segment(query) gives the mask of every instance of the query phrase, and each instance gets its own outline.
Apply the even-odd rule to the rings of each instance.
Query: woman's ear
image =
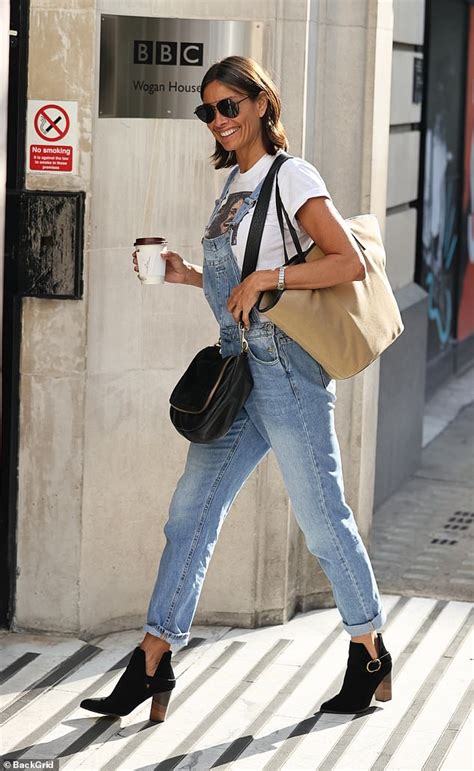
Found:
[[[259,117],[261,118],[264,116],[268,106],[268,98],[265,92],[261,91],[259,95],[257,101],[257,103],[259,111]]]

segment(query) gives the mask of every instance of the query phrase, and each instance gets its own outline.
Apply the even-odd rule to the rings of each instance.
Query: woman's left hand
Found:
[[[256,274],[254,273],[247,277],[244,281],[235,287],[230,294],[227,304],[227,308],[236,322],[242,321],[246,329],[250,329],[250,321],[249,316],[251,310],[257,301],[261,290],[257,287]]]

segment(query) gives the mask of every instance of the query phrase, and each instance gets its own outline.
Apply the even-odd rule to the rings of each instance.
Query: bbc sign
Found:
[[[178,65],[185,66],[198,66],[202,67],[203,63],[204,43],[177,42],[173,41],[152,41],[134,40],[134,55],[133,60],[135,64],[150,64],[174,66]]]
[[[194,110],[200,100],[200,84],[207,69],[217,61],[231,55],[249,56],[262,61],[263,22],[134,17],[135,16],[101,15],[100,52],[99,118],[176,118],[195,119]]]

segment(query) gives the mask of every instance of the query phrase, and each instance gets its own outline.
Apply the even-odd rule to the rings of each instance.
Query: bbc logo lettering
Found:
[[[181,43],[180,54],[180,65],[202,66],[203,62],[203,43]]]
[[[143,64],[199,66],[203,66],[203,52],[204,44],[200,43],[165,41],[156,41],[134,40],[134,53],[133,60],[134,64]]]
[[[133,60],[135,64],[142,64],[153,63],[153,41],[139,41],[135,40],[134,43],[134,56]]]
[[[178,46],[176,42],[164,42],[156,41],[156,54],[155,63],[163,65],[177,65],[177,56]]]

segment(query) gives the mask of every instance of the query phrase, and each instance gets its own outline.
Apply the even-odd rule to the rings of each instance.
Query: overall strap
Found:
[[[291,156],[281,153],[275,159],[263,182],[255,208],[247,239],[241,277],[241,282],[256,269],[262,237],[272,191],[274,180],[278,170],[281,166]]]
[[[225,198],[232,183],[235,177],[239,170],[239,166],[235,166],[228,175],[222,191],[218,199],[216,199],[214,208],[208,221],[207,228],[209,228],[210,224],[214,218],[222,202]]]
[[[244,203],[240,206],[232,222],[232,227],[238,226],[244,217],[248,213],[249,209],[255,205],[260,193],[260,191],[265,180],[264,177],[253,191],[253,192],[244,199]]]
[[[225,198],[232,183],[235,177],[240,170],[237,164],[230,172],[226,180],[223,190],[219,199],[218,198],[218,203],[222,202]]]

